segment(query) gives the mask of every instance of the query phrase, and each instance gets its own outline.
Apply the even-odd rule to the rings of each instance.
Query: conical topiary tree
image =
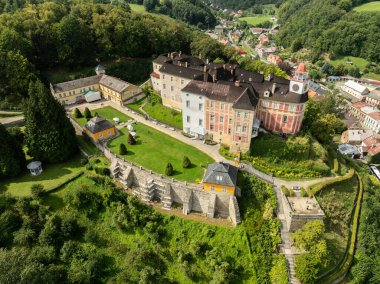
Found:
[[[30,83],[29,90],[29,98],[26,102],[24,111],[25,119],[25,143],[28,148],[28,154],[36,160],[52,163],[65,161],[77,152],[77,140],[74,128],[67,117],[65,109],[51,94],[41,81]]]
[[[81,112],[78,108],[75,108],[74,115],[75,118],[82,118],[83,116]]]
[[[190,159],[186,156],[183,157],[182,167],[185,168],[189,168],[191,164],[191,163]]]
[[[165,174],[168,176],[169,176],[173,175],[174,171],[173,167],[171,163],[168,163],[165,170]]]
[[[136,143],[136,141],[134,137],[129,133],[128,140],[128,144],[131,145],[135,145]]]
[[[92,118],[92,115],[89,109],[86,107],[84,111],[84,117],[88,120]]]
[[[127,149],[125,145],[126,144],[121,143],[119,146],[119,154],[122,155],[126,155],[127,153]]]

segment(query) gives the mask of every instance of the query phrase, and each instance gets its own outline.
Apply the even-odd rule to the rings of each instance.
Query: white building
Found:
[[[368,128],[372,130],[376,133],[379,133],[380,131],[380,112],[373,112],[367,115],[366,116],[364,121],[364,125]]]
[[[346,82],[339,88],[342,90],[342,91],[360,100],[363,100],[365,96],[369,94],[369,89],[364,86],[360,84],[355,82],[355,81],[350,80]]]
[[[205,113],[204,109],[205,105],[205,96],[201,96],[199,95],[186,92],[181,92],[182,102],[182,110],[183,124],[183,128],[185,132],[202,139],[207,132],[205,128]]]

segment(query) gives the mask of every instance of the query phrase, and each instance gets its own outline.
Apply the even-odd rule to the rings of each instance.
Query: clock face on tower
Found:
[[[292,87],[292,90],[296,92],[299,90],[299,86],[296,84],[295,83]]]

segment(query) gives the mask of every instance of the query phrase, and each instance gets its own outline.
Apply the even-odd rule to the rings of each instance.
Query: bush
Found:
[[[83,116],[79,109],[77,108],[75,108],[74,115],[75,118],[82,118]]]
[[[93,170],[93,166],[91,164],[87,164],[86,166],[86,170],[90,170],[89,171]]]
[[[92,115],[89,109],[86,107],[84,111],[84,117],[88,120],[92,118]]]
[[[173,175],[174,171],[173,167],[171,163],[168,163],[165,170],[165,174],[168,176],[169,176]]]
[[[183,131],[181,131],[181,134],[185,136],[185,137],[192,138],[193,138],[193,136]]]
[[[289,191],[289,195],[290,197],[294,197],[295,195],[295,193],[293,189],[290,189]]]
[[[119,154],[122,155],[126,155],[127,153],[127,149],[125,145],[126,144],[121,143],[119,146]]]
[[[94,160],[95,165],[96,164],[101,163],[101,160],[97,158],[97,159]]]
[[[96,174],[105,175],[103,176],[108,176],[110,175],[110,171],[109,168],[103,167],[94,167]]]
[[[131,145],[135,145],[136,143],[136,141],[134,137],[129,133],[128,140],[128,144]]]
[[[186,156],[183,157],[182,167],[185,168],[189,168],[191,166],[191,162],[189,158]]]
[[[88,159],[86,158],[82,158],[80,161],[81,165],[86,165],[88,163]]]
[[[308,187],[307,190],[310,197],[314,195],[319,191],[326,187],[326,186],[341,182],[352,178],[355,173],[355,170],[351,168],[347,174],[346,175],[330,179],[312,186]]]
[[[31,190],[32,198],[35,200],[41,200],[46,194],[45,189],[44,191],[44,186],[41,184],[34,184],[31,186]]]
[[[285,196],[289,197],[289,192],[288,188],[283,185],[281,187],[282,191]]]
[[[303,197],[307,197],[308,195],[307,191],[302,187],[301,188],[301,196]]]

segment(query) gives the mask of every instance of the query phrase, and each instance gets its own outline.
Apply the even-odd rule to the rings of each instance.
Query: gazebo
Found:
[[[43,164],[39,161],[33,161],[27,165],[27,167],[30,171],[31,175],[36,176],[41,174],[42,172],[42,168],[41,164]]]

